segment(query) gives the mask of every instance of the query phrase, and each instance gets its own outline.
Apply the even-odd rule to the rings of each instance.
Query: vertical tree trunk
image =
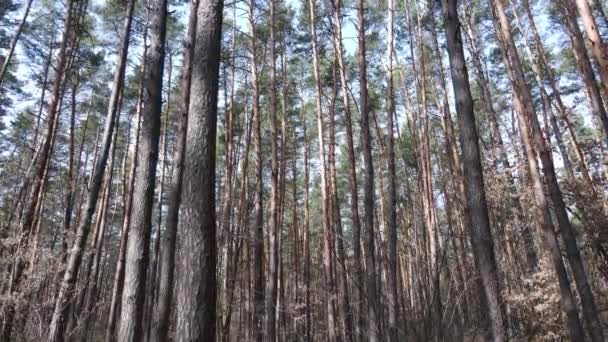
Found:
[[[432,283],[428,284],[431,291],[431,311],[432,319],[439,325],[431,331],[433,334],[437,334],[436,338],[443,339],[443,327],[441,291],[440,248],[440,244],[432,175],[433,171],[431,160],[431,147],[430,138],[432,134],[430,130],[430,117],[427,90],[427,85],[426,56],[424,48],[423,23],[423,15],[419,9],[417,14],[418,32],[418,48],[420,56],[420,93],[421,109],[419,112],[420,117],[419,138],[420,138],[418,148],[420,168],[419,180],[421,184],[423,215],[425,222],[428,256],[428,274]]]
[[[145,332],[146,340],[150,340],[150,335],[153,322],[153,312],[154,308],[157,303],[158,287],[159,260],[161,251],[162,225],[163,200],[164,196],[166,168],[167,168],[168,132],[169,118],[171,110],[171,96],[173,59],[172,55],[172,51],[168,51],[167,97],[166,102],[164,123],[162,120],[162,111],[161,114],[161,139],[160,144],[162,151],[162,160],[159,160],[161,171],[158,187],[158,197],[157,230],[152,251],[154,255],[152,262],[149,268],[150,276],[150,280],[147,286],[149,293],[146,299],[145,312],[144,316],[145,322]]]
[[[310,270],[311,266],[310,243],[310,225],[309,202],[309,159],[310,153],[309,148],[309,144],[307,136],[307,123],[305,115],[303,119],[304,155],[304,185],[305,189],[304,220],[303,241],[304,269],[305,295],[305,342],[313,342],[312,329],[311,285],[311,274]]]
[[[271,179],[270,202],[270,222],[268,232],[268,270],[266,300],[265,338],[270,342],[275,342],[276,338],[276,309],[278,277],[278,264],[279,260],[277,235],[279,231],[278,224],[279,220],[278,201],[279,197],[278,190],[278,159],[276,110],[277,106],[276,87],[276,63],[275,40],[275,0],[269,0],[269,6],[270,16],[269,39],[268,43],[269,47],[270,71],[268,88],[269,94],[269,116],[271,135],[270,134],[271,146]]]
[[[329,217],[329,200],[327,192],[326,165],[324,135],[324,126],[323,119],[321,85],[319,66],[319,60],[317,43],[316,20],[316,5],[315,0],[309,0],[309,7],[311,39],[313,59],[313,71],[315,91],[316,95],[315,100],[315,106],[317,118],[317,123],[319,150],[321,185],[323,241],[322,256],[324,272],[324,282],[326,294],[328,340],[332,342],[336,341],[337,324],[336,321],[336,299],[337,293],[335,283],[334,272],[332,262],[332,247]]]
[[[123,213],[119,248],[114,277],[108,318],[108,322],[106,326],[105,338],[106,342],[114,341],[116,327],[120,314],[120,308],[122,293],[124,285],[124,278],[126,253],[131,217],[131,211],[133,200],[133,191],[135,179],[135,173],[137,166],[137,153],[139,145],[143,94],[143,78],[140,77],[138,89],[138,95],[136,103],[136,112],[135,119],[136,123],[134,133],[135,134],[134,141],[129,153],[131,154],[132,159],[128,177],[123,179],[123,196],[122,201]],[[144,48],[142,61],[140,68],[142,75],[145,70],[145,57],[147,48]]]
[[[364,238],[366,265],[367,311],[368,320],[367,321],[368,341],[375,342],[379,340],[378,305],[375,265],[374,222],[373,218],[374,196],[374,172],[371,149],[371,137],[369,125],[369,116],[367,82],[367,70],[366,53],[365,30],[366,30],[364,0],[357,0],[358,26],[358,54],[360,97],[361,127],[361,142],[363,149],[364,171]]]
[[[154,0],[149,3],[150,23],[150,47],[147,52],[146,61],[147,66],[144,75],[144,89],[141,138],[138,151],[138,167],[135,174],[135,181],[133,191],[133,200],[132,215],[126,254],[124,287],[122,295],[121,316],[118,332],[118,340],[123,341],[138,341],[144,338],[143,314],[146,295],[146,289],[147,273],[149,264],[151,223],[159,148],[159,144],[162,104],[162,88],[165,53],[165,41],[167,25],[167,0]]]
[[[222,327],[220,334],[222,341],[228,341],[230,338],[230,319],[227,317],[232,315],[232,309],[229,305],[228,298],[233,295],[228,293],[233,291],[233,289],[229,290],[231,280],[229,275],[232,273],[231,266],[232,257],[234,253],[233,245],[236,244],[235,239],[238,238],[232,231],[233,195],[233,175],[234,171],[233,152],[233,122],[235,102],[234,97],[235,88],[236,68],[236,28],[232,27],[232,32],[230,52],[230,91],[228,91],[228,74],[226,71],[226,64],[224,64],[224,84],[225,120],[224,124],[225,128],[225,171],[223,191],[224,194],[221,212],[219,232],[221,232],[220,239],[220,244],[222,247],[220,261],[221,272],[223,272],[222,286],[220,288],[222,299],[220,299],[223,305],[222,312]],[[232,10],[235,11],[234,5]]]
[[[191,89],[192,67],[192,60],[194,52],[197,23],[198,0],[192,0],[190,6],[189,22],[184,41],[184,53],[183,62],[184,68],[181,81],[182,90],[179,107],[179,113],[177,126],[176,143],[173,160],[174,164],[168,196],[168,207],[165,222],[165,234],[162,241],[161,251],[158,298],[154,311],[154,318],[151,340],[157,342],[167,341],[170,323],[171,303],[174,291],[175,253],[177,237],[178,217],[182,194],[186,137]]]
[[[255,23],[255,0],[249,0],[249,12],[251,68],[253,96],[253,121],[254,159],[255,187],[253,203],[254,206],[253,211],[254,218],[252,236],[253,270],[254,283],[253,288],[253,328],[256,342],[262,342],[264,338],[264,299],[265,295],[264,278],[264,262],[263,203],[263,169],[261,133],[261,117],[259,99],[260,96],[258,74],[257,53],[257,43]]]
[[[354,315],[356,323],[353,339],[357,342],[361,337],[364,321],[364,317],[362,314],[363,307],[362,302],[365,297],[363,285],[363,273],[361,261],[361,245],[360,241],[361,229],[361,223],[359,215],[358,186],[357,182],[355,150],[354,150],[352,122],[345,63],[344,61],[341,12],[342,4],[340,0],[332,1],[334,8],[334,47],[336,51],[344,111],[344,121],[346,128],[346,136],[348,163],[348,174],[351,206],[350,204],[353,240],[352,242],[353,248],[353,277],[355,284],[357,296],[355,300]]]
[[[387,236],[388,252],[387,261],[388,265],[387,274],[387,282],[388,292],[387,296],[388,312],[388,341],[398,342],[398,325],[397,280],[397,246],[396,179],[395,155],[394,150],[394,125],[393,121],[394,115],[393,71],[394,39],[394,25],[393,21],[394,9],[394,0],[388,0],[387,17],[387,23],[388,37],[386,70],[387,78],[387,92],[386,107],[388,120],[387,145],[386,157],[388,173],[387,202]]]
[[[343,296],[339,300],[342,312],[341,320],[344,333],[344,340],[351,342],[353,341],[353,319],[352,310],[349,297],[347,260],[346,253],[344,246],[344,237],[341,220],[340,201],[338,190],[336,168],[336,134],[335,130],[336,120],[336,115],[335,104],[338,94],[337,73],[338,65],[334,62],[333,69],[333,81],[334,93],[331,102],[329,117],[329,153],[328,157],[329,171],[329,195],[331,206],[331,222],[334,227],[335,233],[335,239],[331,239],[336,243],[336,248],[337,263],[335,269],[336,277],[339,277],[339,291]]]
[[[186,138],[186,150],[184,168],[184,182],[180,214],[180,221],[184,229],[180,239],[180,277],[178,293],[178,319],[176,333],[176,340],[193,341],[199,340],[214,341],[216,334],[216,263],[217,259],[216,240],[215,191],[215,154],[217,107],[223,1],[219,0],[202,0],[198,5],[197,16],[207,20],[197,20],[192,65],[191,91],[197,97],[191,97],[190,102]]]

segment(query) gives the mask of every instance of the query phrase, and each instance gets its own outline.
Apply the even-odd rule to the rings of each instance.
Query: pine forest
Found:
[[[86,342],[231,342],[566,341],[608,342],[608,0],[0,0],[0,341]]]

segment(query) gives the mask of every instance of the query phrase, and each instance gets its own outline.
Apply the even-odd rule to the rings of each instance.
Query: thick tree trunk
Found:
[[[516,225],[516,231],[521,231],[524,242],[526,258],[526,264],[529,271],[535,270],[538,264],[538,258],[535,247],[534,240],[529,224],[525,221],[523,209],[521,200],[517,193],[517,186],[514,178],[511,164],[508,158],[507,150],[503,140],[498,121],[499,117],[493,105],[493,96],[491,91],[490,84],[482,64],[481,49],[477,40],[470,21],[474,19],[470,17],[465,24],[469,42],[471,49],[471,54],[477,77],[477,81],[481,90],[481,96],[484,107],[490,126],[490,135],[494,151],[495,165],[501,165],[504,170],[503,172],[506,179],[506,186],[509,192],[509,201],[508,206],[509,215]]]
[[[183,228],[183,235],[180,235],[180,277],[178,293],[178,319],[176,333],[176,340],[193,341],[199,340],[214,341],[216,334],[216,263],[217,259],[216,240],[215,187],[215,152],[218,88],[223,1],[219,0],[202,0],[198,5],[197,16],[207,20],[197,20],[192,65],[191,92],[197,96],[190,99],[186,139],[186,150],[184,168],[184,182],[180,214],[180,223]]]
[[[460,129],[460,138],[463,154],[463,165],[466,203],[469,209],[466,214],[471,215],[471,233],[473,237],[473,246],[476,250],[475,255],[482,279],[483,287],[487,301],[488,315],[490,319],[491,337],[492,341],[503,341],[507,340],[506,318],[502,308],[502,302],[496,260],[494,253],[494,245],[485,195],[481,158],[474,114],[473,103],[466,65],[457,11],[457,0],[443,0],[442,2],[451,74]]]
[[[157,342],[167,341],[170,323],[171,303],[173,298],[175,267],[175,253],[177,237],[178,219],[183,183],[183,177],[186,137],[191,89],[192,65],[192,60],[194,52],[197,23],[197,13],[199,0],[191,0],[189,22],[184,42],[184,68],[181,81],[182,91],[180,102],[175,151],[173,160],[174,164],[168,196],[168,207],[165,222],[165,232],[161,244],[161,256],[159,268],[160,272],[159,278],[158,299],[154,311],[154,318],[151,340]]]
[[[130,211],[132,215],[126,253],[124,289],[122,295],[121,316],[118,332],[118,340],[123,341],[139,341],[144,338],[144,329],[143,318],[146,293],[146,285],[150,254],[150,242],[152,211],[159,149],[162,103],[162,88],[165,54],[165,39],[167,27],[167,0],[154,0],[149,3],[150,25],[150,47],[147,51],[146,62],[146,69],[143,75],[144,79],[144,89],[141,138],[138,151],[138,167],[135,173],[135,181],[133,191],[133,206]]]

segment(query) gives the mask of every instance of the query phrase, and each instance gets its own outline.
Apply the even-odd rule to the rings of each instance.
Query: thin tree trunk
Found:
[[[313,71],[315,91],[315,106],[317,118],[317,123],[319,150],[321,185],[323,241],[322,255],[324,274],[324,286],[327,293],[324,299],[326,301],[328,338],[330,342],[336,341],[337,323],[336,305],[337,293],[332,262],[332,247],[329,217],[328,183],[326,177],[326,165],[324,135],[324,127],[322,105],[321,81],[320,77],[317,41],[315,0],[309,0],[309,11],[311,40],[313,59]]]
[[[113,88],[108,107],[103,139],[103,150],[94,170],[84,211],[85,215],[80,220],[77,230],[77,235],[72,248],[59,293],[57,297],[53,316],[48,337],[48,342],[61,342],[64,338],[66,320],[68,313],[70,297],[72,297],[82,257],[83,249],[87,240],[92,216],[95,210],[108,157],[120,98],[120,91],[124,83],[124,79],[129,43],[130,32],[134,5],[134,0],[131,0],[127,6],[120,51],[117,57],[118,63],[114,76]]]
[[[255,23],[255,8],[256,4],[255,0],[249,0],[250,56],[253,96],[253,121],[254,159],[255,186],[253,204],[253,214],[254,218],[252,234],[253,272],[254,281],[253,290],[253,321],[254,341],[258,342],[262,342],[264,338],[264,300],[265,296],[264,275],[264,259],[263,206],[263,169],[261,133],[260,93],[259,89],[257,55],[257,41]]]
[[[575,54],[576,60],[586,88],[586,93],[589,100],[592,112],[601,122],[605,136],[605,140],[608,145],[608,116],[604,102],[602,98],[599,85],[595,77],[594,71],[585,46],[583,36],[578,25],[576,12],[572,7],[573,3],[569,0],[560,0],[556,5],[559,11],[563,16]]]
[[[2,67],[0,70],[0,90],[1,88],[6,75],[6,73],[9,67],[11,59],[14,53],[15,49],[27,20],[33,0],[28,0],[26,4],[23,16],[16,30],[12,39],[11,40],[9,48],[2,65]]]
[[[311,266],[310,243],[310,224],[309,201],[309,185],[310,181],[309,170],[309,159],[310,153],[307,135],[307,123],[305,115],[303,119],[304,156],[304,183],[305,191],[304,218],[303,243],[302,243],[304,259],[304,271],[305,293],[305,342],[313,342],[312,329],[311,286],[311,274],[310,270]]]
[[[368,334],[367,338],[369,342],[375,342],[379,340],[378,307],[378,303],[375,268],[374,220],[373,219],[374,195],[374,172],[371,149],[371,138],[369,124],[369,116],[367,82],[367,70],[366,53],[365,30],[366,30],[364,0],[357,0],[358,26],[358,54],[360,95],[361,129],[361,142],[363,149],[364,171],[364,215],[363,224],[366,266],[367,312],[367,327]]]
[[[47,117],[47,129],[39,150],[34,162],[34,178],[31,186],[30,197],[30,201],[26,206],[24,197],[24,212],[23,221],[21,225],[18,247],[19,250],[26,250],[29,244],[29,238],[35,228],[34,222],[35,218],[36,210],[39,205],[38,200],[46,182],[46,170],[48,166],[53,143],[54,142],[56,123],[61,101],[63,94],[62,90],[67,71],[68,63],[68,44],[72,36],[72,30],[73,10],[75,2],[70,0],[67,5],[64,20],[64,25],[56,70],[57,72],[53,83],[52,90],[51,99],[48,106]],[[3,342],[11,339],[15,309],[10,303],[8,306],[3,305],[5,312],[5,317],[0,338]],[[23,272],[26,268],[25,261],[18,256],[15,261],[14,272],[9,287],[9,294],[11,295],[16,292],[19,287],[22,280]]]
[[[363,307],[362,302],[365,297],[363,283],[363,273],[361,261],[361,244],[360,240],[361,230],[361,223],[359,215],[358,186],[357,182],[355,150],[354,150],[352,122],[345,63],[344,61],[341,12],[342,4],[340,0],[332,1],[334,8],[334,47],[336,51],[344,111],[344,121],[346,128],[346,136],[348,163],[348,173],[351,205],[350,205],[353,239],[352,243],[353,247],[353,277],[357,295],[355,299],[354,315],[356,323],[353,339],[357,342],[362,336],[362,331],[364,323],[364,317],[362,314]]]
[[[268,88],[269,94],[269,111],[271,150],[271,173],[270,206],[270,222],[268,228],[268,271],[266,289],[266,316],[264,331],[267,341],[272,342],[276,342],[276,308],[277,296],[279,255],[278,250],[279,218],[278,203],[279,198],[278,167],[277,128],[276,110],[277,106],[276,89],[276,63],[275,40],[275,0],[269,0],[269,6],[270,18],[269,37],[268,46],[269,44],[270,71]]]
[[[387,96],[386,101],[387,118],[388,118],[386,159],[388,172],[387,203],[387,238],[388,252],[387,261],[388,266],[387,273],[387,282],[388,292],[387,296],[388,312],[388,341],[398,342],[398,325],[399,315],[397,293],[397,215],[396,207],[397,203],[396,194],[396,174],[394,144],[394,104],[393,81],[394,31],[394,0],[388,0],[387,17],[387,23],[388,37],[386,70],[387,78]]]

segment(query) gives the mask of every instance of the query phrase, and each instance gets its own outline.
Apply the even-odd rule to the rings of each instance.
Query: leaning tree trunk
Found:
[[[583,25],[587,34],[587,38],[590,44],[591,52],[592,52],[599,67],[600,76],[604,87],[608,89],[608,47],[602,37],[596,22],[590,5],[588,0],[575,0],[577,9],[582,19]]]
[[[473,246],[476,250],[475,255],[482,279],[483,287],[487,301],[488,316],[490,320],[491,336],[492,341],[503,341],[507,340],[506,318],[502,308],[502,303],[496,259],[494,253],[494,246],[485,193],[478,134],[474,114],[474,107],[465,59],[457,11],[457,0],[443,0],[442,4],[445,23],[446,35],[452,81],[454,90],[456,107],[460,126],[460,138],[463,154],[463,166],[465,190],[465,196],[468,210],[464,215],[470,215],[472,224]]]
[[[565,23],[575,55],[577,63],[583,79],[590,104],[592,113],[600,120],[605,136],[605,140],[608,144],[608,115],[605,101],[601,95],[600,87],[598,83],[588,54],[585,45],[582,33],[579,27],[576,12],[570,5],[572,5],[571,0],[560,0],[556,5],[558,10],[564,18]]]
[[[5,57],[5,59],[0,70],[0,89],[2,88],[2,84],[5,78],[10,62],[15,50],[16,46],[27,20],[33,0],[28,0],[26,4],[25,10],[22,18],[18,26],[10,43],[9,49]]]
[[[552,231],[550,214],[548,214],[548,203],[544,200],[543,185],[536,167],[536,146],[540,157],[547,186],[557,220],[558,227],[565,245],[566,253],[581,300],[584,317],[587,322],[592,341],[603,341],[603,333],[599,320],[595,302],[582,261],[574,233],[557,180],[551,154],[542,135],[531,96],[530,90],[526,82],[520,59],[515,46],[502,0],[493,0],[493,10],[497,18],[495,22],[497,26],[508,73],[515,93],[514,100],[515,106],[520,118],[520,126],[527,151],[529,166],[535,189],[536,199],[540,201],[538,205],[543,211],[548,230]],[[579,339],[582,329],[577,324],[578,317],[574,317],[575,307],[569,314],[572,338]],[[553,257],[557,260],[557,255]]]
[[[56,342],[60,342],[64,340],[65,325],[69,309],[69,302],[73,293],[83,255],[83,250],[87,240],[90,229],[91,220],[95,210],[110,150],[114,127],[120,100],[120,92],[123,86],[126,67],[134,5],[135,0],[131,0],[128,4],[124,24],[120,51],[117,57],[118,63],[114,76],[112,92],[109,103],[107,112],[102,145],[102,151],[95,167],[91,182],[87,199],[83,212],[84,216],[80,220],[76,233],[76,238],[70,254],[59,293],[57,297],[48,340]]]

